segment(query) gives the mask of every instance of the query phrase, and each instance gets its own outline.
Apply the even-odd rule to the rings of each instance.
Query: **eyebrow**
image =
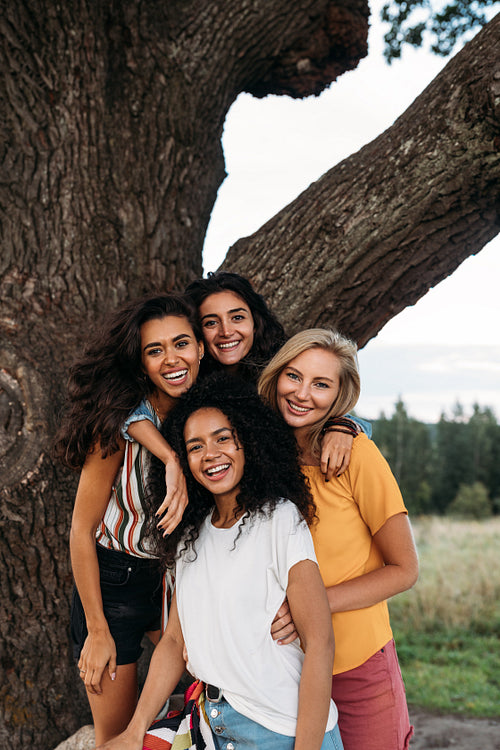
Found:
[[[211,436],[216,436],[222,433],[223,432],[232,432],[232,430],[228,427],[221,427],[211,433]],[[185,442],[186,447],[189,443],[196,442],[202,442],[202,438],[197,437],[194,437],[187,440]]]
[[[335,380],[327,376],[318,376],[312,379],[315,381],[322,380],[326,380],[334,384]],[[285,369],[288,370],[292,370],[293,372],[302,376],[302,372],[292,366],[288,365]]]
[[[182,333],[173,338],[173,343],[175,343],[183,339],[190,339],[191,341],[191,336],[187,333]],[[150,342],[152,343],[148,343],[144,346],[143,351],[147,350],[149,348],[155,347],[162,346],[162,342]]]
[[[242,307],[238,308],[236,308],[228,310],[227,313],[231,314],[237,312],[249,312],[248,308]],[[204,320],[205,318],[214,317],[218,317],[220,316],[216,313],[210,313],[203,316],[202,316],[201,320]]]

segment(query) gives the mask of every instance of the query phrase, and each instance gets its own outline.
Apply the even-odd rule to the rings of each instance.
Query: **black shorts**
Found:
[[[159,630],[161,626],[162,602],[162,577],[157,560],[140,558],[96,545],[100,574],[100,581],[104,613],[112,636],[115,642],[117,654],[117,664],[135,663],[142,652],[141,641],[146,632]],[[71,634],[73,642],[73,656],[78,660],[88,633],[86,625],[85,614],[76,586],[73,591],[71,611]]]

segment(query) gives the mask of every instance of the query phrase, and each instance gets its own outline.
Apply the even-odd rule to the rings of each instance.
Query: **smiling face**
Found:
[[[189,466],[194,479],[211,493],[216,498],[226,501],[230,506],[234,505],[245,464],[244,452],[227,417],[220,410],[213,408],[204,408],[198,410],[191,415],[186,422],[184,430],[184,436]]]
[[[171,399],[176,399],[193,385],[198,375],[200,360],[203,354],[203,344],[197,341],[192,328],[186,317],[170,315],[162,318],[149,320],[141,326],[141,357],[143,369],[153,383],[158,400],[158,404],[163,412],[169,409]]]
[[[250,352],[254,341],[254,321],[249,307],[239,295],[229,291],[223,291],[208,296],[200,305],[199,311],[204,339],[208,350],[213,358],[222,365],[233,368]]]
[[[305,351],[290,361],[280,374],[277,383],[277,404],[280,412],[289,426],[293,428],[296,433],[312,426],[324,418],[329,412],[339,392],[340,380],[340,362],[337,356],[328,350],[315,347]]]

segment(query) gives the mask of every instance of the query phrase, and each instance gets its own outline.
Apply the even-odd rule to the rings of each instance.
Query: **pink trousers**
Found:
[[[407,750],[414,729],[410,725],[405,690],[393,639],[386,646],[357,668],[332,676],[332,697],[336,704],[339,712],[339,727],[345,750]]]

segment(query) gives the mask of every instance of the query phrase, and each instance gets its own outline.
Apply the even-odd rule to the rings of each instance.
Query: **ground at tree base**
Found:
[[[500,718],[494,719],[478,719],[462,718],[458,716],[441,716],[415,711],[411,711],[410,716],[415,729],[415,735],[410,745],[410,750],[500,750]],[[94,731],[92,726],[84,726],[77,733],[57,746],[56,750],[93,750]]]

